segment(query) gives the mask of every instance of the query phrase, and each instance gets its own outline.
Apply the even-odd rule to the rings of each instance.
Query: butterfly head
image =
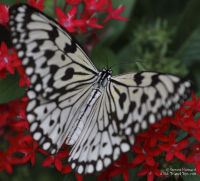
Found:
[[[112,69],[108,68],[109,67],[105,67],[102,69],[102,73],[109,75],[112,75]]]

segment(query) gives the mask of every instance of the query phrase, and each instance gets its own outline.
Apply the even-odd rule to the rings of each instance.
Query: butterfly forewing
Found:
[[[24,4],[19,4],[10,8],[10,21],[9,23],[12,35],[12,43],[17,49],[19,58],[22,60],[22,64],[26,71],[26,73],[30,79],[31,85],[27,92],[29,99],[27,110],[27,118],[30,124],[30,130],[34,139],[38,141],[42,148],[53,153],[61,146],[71,128],[76,120],[78,113],[90,94],[92,84],[97,78],[98,71],[97,70],[74,38],[62,27],[53,20],[34,8]]]
[[[179,109],[185,100],[189,97],[192,84],[188,80],[171,75],[154,72],[138,72],[134,73],[130,73],[116,76],[111,78],[110,84],[107,88],[107,91],[110,96],[110,106],[112,117],[116,118],[112,122],[115,128],[115,132],[121,135],[129,135],[139,133],[141,129],[146,129],[149,124],[153,124],[157,121],[161,119],[162,117],[171,116],[175,110]]]

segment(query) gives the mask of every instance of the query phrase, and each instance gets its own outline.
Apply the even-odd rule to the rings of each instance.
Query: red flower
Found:
[[[188,121],[188,125],[190,125],[189,129],[188,127],[188,132],[194,136],[197,141],[200,141],[200,118],[196,121],[194,121],[194,118],[191,118],[191,121]]]
[[[16,122],[18,123],[13,124],[13,127],[18,131],[20,131],[29,130],[29,126],[28,122],[26,118],[26,115],[25,110],[20,110],[20,115],[18,116],[19,120],[19,121]]]
[[[185,155],[181,152],[180,151],[188,145],[189,141],[190,140],[185,140],[181,141],[178,143],[177,144],[175,138],[176,134],[173,132],[171,132],[169,136],[169,144],[158,144],[158,147],[162,150],[167,152],[166,157],[166,161],[171,161],[173,158],[175,156],[180,159],[180,160],[185,161],[186,159]]]
[[[151,149],[149,139],[146,139],[144,143],[144,147],[139,146],[141,145],[136,144],[133,146],[133,150],[140,155],[136,156],[132,162],[134,164],[139,164],[145,160],[148,165],[153,166],[155,163],[154,159],[153,158],[153,157],[158,155],[161,154],[162,151],[159,149]]]
[[[84,0],[65,0],[66,2],[73,6],[75,6],[79,4],[79,3],[83,1]]]
[[[16,53],[10,54],[8,54],[8,49],[5,43],[3,41],[1,45],[0,56],[0,71],[4,68],[5,68],[12,74],[14,74],[14,67],[17,67],[21,65],[21,61],[19,61],[19,60]]]
[[[76,176],[77,181],[82,181],[83,177],[83,175],[78,174],[74,175]]]
[[[11,137],[13,136],[8,136],[8,139],[11,145],[12,151],[14,152],[18,151],[19,148],[22,148],[26,146],[26,144],[31,144],[31,143],[33,140],[31,136],[32,135],[26,135],[25,137],[23,132],[19,132],[16,137],[17,138]]]
[[[64,166],[62,170],[63,175],[64,173],[68,173],[72,172],[72,169],[70,165],[68,164]]]
[[[43,6],[44,0],[28,0],[28,4],[31,5],[31,6],[36,8],[40,10],[41,11],[45,8],[44,4]]]
[[[28,161],[29,160],[31,160],[31,164],[34,165],[36,157],[36,153],[38,152],[37,148],[38,146],[37,142],[34,141],[33,144],[33,146],[32,146],[28,144],[26,144],[26,146],[22,148],[19,148],[18,151],[22,152],[20,153],[25,153],[25,156],[21,159],[21,163],[24,163]]]
[[[189,128],[188,123],[188,119],[191,118],[192,114],[192,110],[191,108],[187,109],[186,110],[183,106],[181,109],[177,110],[175,115],[175,119],[174,119],[170,122],[173,122],[171,123],[177,126],[186,131],[188,131],[188,126]]]
[[[118,8],[114,9],[112,9],[112,1],[109,1],[108,6],[108,14],[107,16],[102,23],[104,24],[112,19],[118,20],[129,21],[129,19],[119,16],[119,14],[121,14],[124,10],[124,6],[120,5]]]
[[[5,169],[8,173],[12,173],[12,164],[17,164],[21,161],[19,160],[21,159],[12,157],[12,152],[9,148],[6,153],[3,153],[0,149],[0,171],[3,171]]]
[[[8,22],[8,7],[6,5],[2,4],[0,4],[0,24],[3,24]]]
[[[196,115],[196,113],[200,112],[200,97],[198,97],[198,101],[194,94],[192,91],[192,101],[188,101],[184,102],[184,106],[191,106],[193,110],[193,115]]]
[[[2,78],[6,78],[6,69],[4,67],[1,71],[0,69],[0,80]]]
[[[150,125],[150,132],[145,132],[140,134],[140,136],[150,138],[150,146],[153,147],[155,146],[158,140],[160,140],[164,142],[168,142],[168,138],[166,136],[162,135],[166,130],[168,127],[168,125],[166,124],[162,125],[160,123],[158,127],[153,125]]]
[[[119,174],[120,173],[122,173],[124,180],[127,181],[129,180],[129,176],[128,169],[134,168],[136,166],[133,164],[128,162],[128,158],[126,154],[124,152],[122,155],[121,153],[120,160],[121,161],[116,161],[113,163],[116,167],[115,169],[110,172],[110,177],[113,177]]]
[[[154,175],[159,176],[157,177],[162,177],[162,175],[161,171],[157,169],[157,168],[159,164],[160,163],[155,163],[155,165],[153,166],[149,166],[149,165],[145,163],[143,166],[146,168],[142,170],[136,175],[141,176],[148,174],[147,175],[147,181],[153,181],[154,179]]]
[[[186,161],[189,163],[194,163],[195,169],[196,167],[196,171],[199,175],[200,173],[200,143],[195,143],[193,146],[193,148],[194,154],[187,157]]]
[[[57,21],[63,26],[70,32],[74,32],[75,31],[75,27],[79,26],[83,26],[85,24],[84,20],[79,20],[75,19],[76,15],[76,6],[75,6],[71,8],[65,16],[64,12],[58,7],[56,7],[56,13],[58,17],[61,20]]]
[[[19,81],[19,86],[22,87],[26,84],[28,86],[30,86],[30,82],[29,78],[25,73],[24,69],[22,67],[18,67],[18,71],[21,76],[22,76]]]
[[[61,158],[63,158],[67,157],[70,151],[71,150],[65,149],[64,151],[60,151],[57,153],[53,155],[51,155],[44,160],[42,164],[42,166],[46,167],[47,166],[52,165],[50,164],[54,164],[57,170],[60,171],[62,170],[62,163]]]
[[[106,9],[107,8],[102,7],[105,6],[108,1],[109,0],[99,0],[101,1],[93,0],[84,0],[84,1],[86,5],[86,9],[93,12],[96,11],[102,11]]]
[[[112,178],[110,175],[111,172],[115,170],[113,169],[117,168],[113,165],[115,164],[111,164],[110,166],[105,169],[105,170],[101,172],[97,180],[97,181],[106,180],[110,181]]]

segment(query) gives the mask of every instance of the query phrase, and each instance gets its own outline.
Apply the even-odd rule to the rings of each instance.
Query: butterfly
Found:
[[[79,44],[66,29],[60,25],[51,18],[38,10],[26,4],[18,4],[10,7],[10,18],[9,25],[11,32],[13,46],[17,48],[18,56],[21,60],[26,73],[30,78],[31,84],[27,91],[27,95],[29,99],[26,110],[28,120],[33,138],[37,141],[41,148],[51,154],[56,154],[64,142],[68,145],[73,145],[69,155],[68,161],[74,171],[79,174],[84,174],[98,172],[106,168],[114,161],[118,159],[121,153],[128,152],[135,141],[135,135],[143,130],[147,129],[148,125],[153,124],[158,121],[167,116],[171,116],[182,104],[189,97],[192,85],[190,81],[176,76],[155,72],[135,72],[127,73],[115,76],[111,76],[112,72],[111,68],[105,67],[100,73],[90,60]]]

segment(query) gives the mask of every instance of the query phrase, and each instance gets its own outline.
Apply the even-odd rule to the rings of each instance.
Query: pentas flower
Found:
[[[115,169],[110,172],[110,177],[113,177],[121,173],[122,173],[124,180],[127,181],[129,180],[129,175],[128,170],[135,167],[135,165],[131,163],[128,162],[128,158],[126,154],[127,153],[123,153],[122,155],[121,153],[120,160],[115,161],[113,164],[116,166]]]
[[[22,87],[25,85],[30,86],[30,82],[29,77],[26,75],[25,71],[22,67],[18,67],[18,73],[22,76],[19,81],[19,86]]]
[[[154,125],[150,125],[150,132],[144,132],[140,134],[140,136],[148,138],[150,138],[150,146],[153,147],[155,146],[158,140],[160,140],[164,142],[167,142],[168,140],[168,138],[162,134],[166,131],[166,130],[168,127],[168,125],[166,124],[162,124],[164,125],[159,124],[159,126]]]
[[[111,164],[111,165],[107,167],[104,171],[101,172],[97,180],[98,181],[106,180],[110,181],[112,179],[112,175],[111,177],[110,173],[115,170],[116,166],[115,168],[114,164]]]
[[[74,175],[76,176],[77,181],[82,181],[83,179],[83,175],[78,174]]]
[[[175,156],[180,159],[180,160],[185,161],[186,159],[185,155],[180,151],[187,146],[189,142],[189,140],[184,140],[177,143],[176,142],[176,138],[175,140],[176,134],[177,133],[171,132],[169,136],[169,144],[158,144],[158,147],[162,150],[167,152],[166,157],[166,161],[171,161],[173,158]]]
[[[193,92],[192,93],[192,101],[185,101],[184,106],[191,106],[191,107],[193,110],[193,115],[196,115],[197,112],[200,112],[200,97],[197,98],[199,99],[196,98]]]
[[[40,10],[41,11],[45,8],[44,4],[43,6],[44,0],[28,0],[28,2],[27,3],[32,6]]]
[[[172,120],[171,123],[177,126],[186,131],[188,131],[188,122],[187,122],[190,117],[191,119],[192,114],[192,110],[190,108],[188,109],[182,109],[182,110],[180,109],[176,111],[175,115],[175,119]]]
[[[79,4],[79,3],[83,1],[84,0],[65,0],[66,2],[73,6],[75,6]]]
[[[15,130],[20,131],[29,130],[29,126],[28,122],[26,118],[26,115],[25,110],[20,110],[20,115],[18,116],[19,120],[12,125],[13,128],[15,128]]]
[[[6,170],[8,173],[12,173],[12,166],[13,164],[17,164],[21,161],[20,160],[19,158],[12,157],[13,152],[9,149],[8,149],[6,153],[5,153],[0,150],[0,171]]]
[[[23,132],[19,132],[15,138],[11,136],[8,136],[8,139],[11,145],[12,150],[13,152],[17,152],[19,148],[23,148],[24,147],[28,144],[31,144],[32,140],[33,142],[33,137],[32,139],[31,135],[26,135],[25,137]]]
[[[199,175],[200,173],[200,143],[195,143],[192,147],[193,149],[193,153],[194,151],[193,155],[188,156],[186,160],[187,163],[194,163],[195,169],[196,167],[196,171]]]
[[[16,53],[8,54],[8,49],[5,43],[3,42],[2,41],[0,52],[0,71],[5,68],[12,74],[14,74],[14,67],[17,67],[21,65],[21,61],[18,58]]]
[[[191,121],[188,121],[188,125],[191,127],[188,128],[188,132],[193,135],[196,140],[199,141],[200,141],[200,119],[199,117],[197,121],[194,121],[194,118],[191,118]]]
[[[146,139],[144,143],[144,146],[143,147],[139,146],[141,145],[135,144],[132,149],[138,154],[140,155],[136,156],[132,162],[134,164],[139,164],[143,162],[145,160],[148,165],[153,166],[155,163],[154,159],[153,158],[153,157],[158,155],[162,153],[162,150],[158,148],[152,149],[151,148],[150,144],[149,139]]]
[[[48,157],[43,161],[42,166],[46,167],[47,166],[52,165],[50,164],[54,164],[57,170],[60,171],[62,170],[62,163],[61,159],[67,157],[70,151],[71,150],[66,149],[65,150],[57,152],[56,154],[52,155],[51,155]]]
[[[159,163],[155,163],[155,165],[153,166],[149,166],[149,165],[145,163],[145,164],[142,165],[146,168],[144,169],[137,173],[139,174],[136,175],[140,176],[147,175],[147,181],[153,181],[154,179],[154,175],[159,176],[157,177],[162,177],[161,171],[156,168],[159,166]]]
[[[8,17],[9,13],[8,12],[8,7],[6,5],[2,4],[0,4],[0,24],[3,24],[8,23],[9,18]]]
[[[112,7],[112,1],[109,1],[107,10],[108,14],[107,16],[102,23],[104,24],[111,20],[112,19],[118,20],[129,21],[129,19],[119,16],[124,10],[124,6],[122,5],[121,4],[118,8],[114,9]]]
[[[86,21],[82,20],[75,19],[76,17],[76,6],[75,6],[71,8],[65,16],[64,12],[58,7],[56,7],[56,13],[58,17],[60,20],[57,22],[59,23],[63,26],[70,32],[75,32],[75,27],[80,26],[84,26],[85,22]]]
[[[4,69],[0,70],[0,80],[2,78],[6,78],[6,71],[7,73],[6,68],[2,68]]]
[[[21,163],[24,163],[28,161],[29,160],[30,160],[32,165],[34,165],[36,158],[36,153],[40,151],[36,148],[38,148],[38,144],[35,140],[33,143],[33,145],[27,144],[23,148],[19,148],[18,151],[25,154],[25,156],[21,159]]]
[[[98,0],[100,1],[94,0],[84,0],[84,1],[86,5],[86,9],[92,12],[97,11],[101,11],[106,10],[106,7],[105,6],[109,0]]]

